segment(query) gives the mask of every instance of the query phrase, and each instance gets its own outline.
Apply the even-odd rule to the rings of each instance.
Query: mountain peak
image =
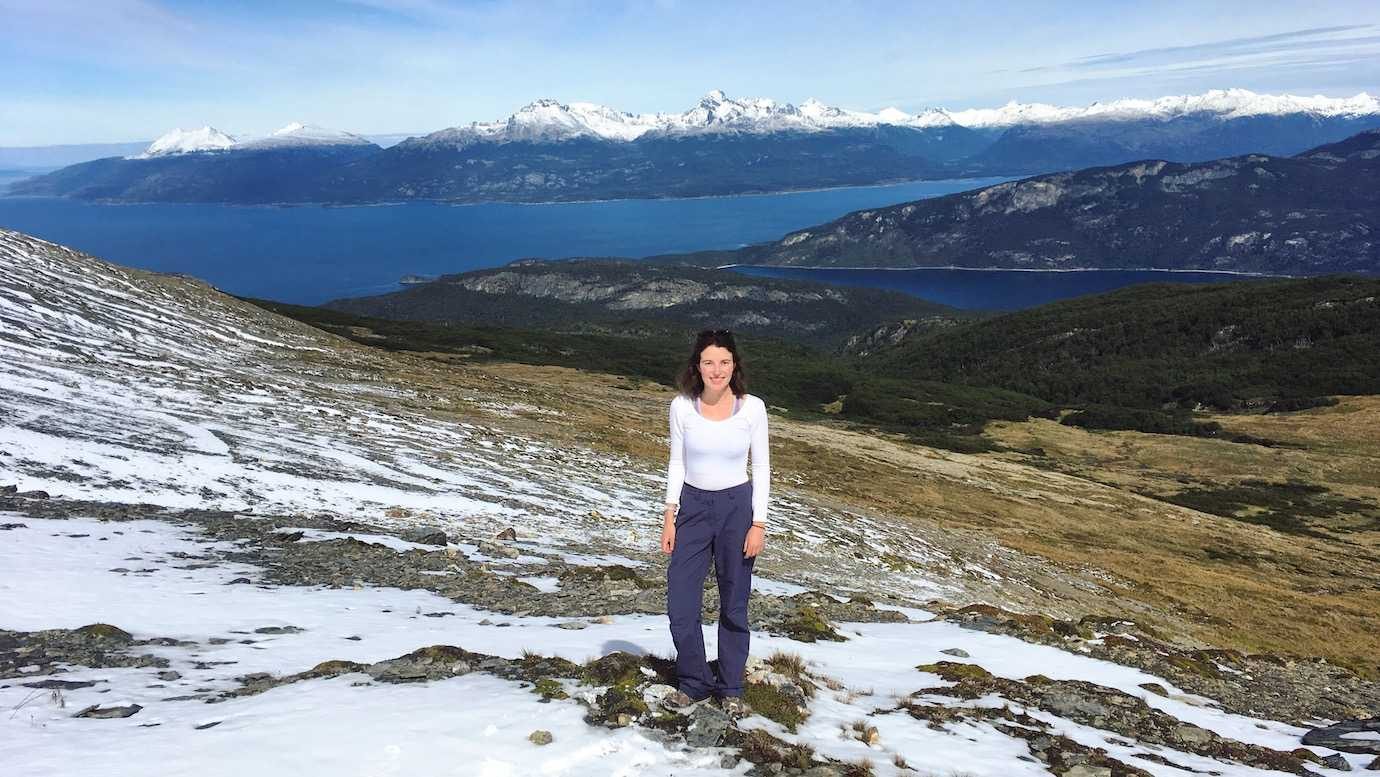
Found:
[[[295,147],[370,145],[370,141],[351,133],[302,122],[292,122],[274,131],[266,137],[243,139],[234,145],[234,150],[250,150],[277,149]]]
[[[154,141],[137,158],[143,158],[209,151],[222,151],[232,147],[237,143],[236,138],[208,125],[193,129],[176,128],[164,134]]]

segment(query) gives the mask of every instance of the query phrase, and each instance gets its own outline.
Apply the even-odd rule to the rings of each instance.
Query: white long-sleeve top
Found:
[[[754,394],[744,394],[733,415],[718,422],[701,416],[694,400],[679,394],[671,400],[669,416],[670,452],[667,479],[666,503],[678,505],[683,482],[707,490],[719,490],[748,482],[747,463],[751,453],[752,513],[754,522],[766,523],[770,470],[766,404]]]

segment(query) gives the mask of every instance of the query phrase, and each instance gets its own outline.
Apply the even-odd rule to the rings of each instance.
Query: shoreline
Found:
[[[885,267],[870,266],[763,265],[733,263],[713,267],[712,269],[760,268],[765,269],[842,270],[877,270],[900,271],[935,270],[955,270],[979,272],[1020,272],[1043,273],[1104,272],[1145,272],[1213,274],[1268,278],[1284,278],[1289,279],[1313,276],[1299,276],[1279,273],[1191,268],[1123,267],[1116,268],[1098,267],[1050,268],[970,267],[949,265],[945,266]]]
[[[0,199],[55,199],[95,205],[135,206],[140,205],[176,206],[181,205],[247,208],[340,208],[391,207],[421,204],[454,207],[466,207],[487,205],[548,206],[608,203],[711,200],[751,197],[768,197],[859,189],[876,189],[893,188],[916,184],[938,184],[973,181],[988,182],[977,184],[969,191],[1022,178],[1010,176],[981,176],[970,178],[907,179],[887,182],[774,190],[770,191],[682,196],[658,196],[555,200],[452,200],[424,198],[362,202],[283,202],[261,203],[164,201],[160,200],[134,201],[111,199],[86,200],[63,195],[0,194]]]

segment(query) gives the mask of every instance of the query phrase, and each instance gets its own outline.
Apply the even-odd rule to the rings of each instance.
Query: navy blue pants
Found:
[[[685,483],[681,492],[673,549],[668,568],[668,616],[676,653],[676,664],[680,690],[695,699],[714,694],[721,696],[742,696],[744,671],[749,649],[748,601],[754,559],[743,556],[744,541],[752,520],[751,481],[717,491],[703,490]],[[720,599],[718,622],[718,677],[707,664],[701,622],[703,585],[711,562],[715,568]]]

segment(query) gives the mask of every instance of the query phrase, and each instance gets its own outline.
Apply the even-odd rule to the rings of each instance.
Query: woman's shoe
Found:
[[[668,706],[674,708],[684,708],[703,701],[710,698],[710,694],[706,694],[698,696],[692,696],[681,690],[676,690],[665,697],[664,703]]]

